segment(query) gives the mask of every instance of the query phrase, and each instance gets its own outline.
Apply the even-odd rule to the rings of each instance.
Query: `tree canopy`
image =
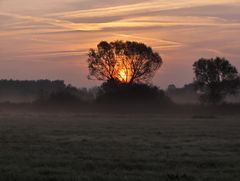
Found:
[[[200,93],[201,95],[200,97],[202,102],[211,103],[216,104],[222,101],[225,96],[229,94],[235,94],[239,87],[239,76],[236,67],[232,66],[228,60],[224,58],[216,57],[217,58],[206,59],[202,58],[195,62],[193,65],[195,76],[195,84],[197,89]]]
[[[97,45],[97,49],[90,49],[88,55],[89,56],[88,61],[89,75],[89,79],[94,79],[106,81],[112,80],[127,84],[138,83],[142,83],[149,82],[152,78],[157,70],[162,66],[162,60],[159,54],[153,51],[152,48],[142,43],[131,41],[118,41],[110,42],[102,41]]]

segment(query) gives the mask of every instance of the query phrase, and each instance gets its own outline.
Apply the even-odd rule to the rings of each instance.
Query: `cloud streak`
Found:
[[[146,13],[158,11],[162,11],[179,9],[186,8],[202,6],[207,5],[217,5],[233,3],[239,3],[239,1],[237,0],[219,0],[215,1],[203,0],[199,1],[179,0],[171,0],[173,1],[165,0],[157,0],[153,1],[145,2],[135,4],[127,5],[123,5],[112,7],[97,8],[93,9],[76,11],[72,11],[60,13],[58,13],[47,15],[51,16],[63,18],[76,18],[97,17],[101,17],[112,16],[128,14]]]
[[[0,13],[3,16],[19,19],[25,22],[19,23],[9,24],[7,32],[2,32],[2,35],[7,35],[12,29],[13,33],[21,33],[39,33],[71,31],[99,31],[107,29],[130,28],[162,27],[175,26],[239,26],[240,22],[236,21],[226,21],[228,20],[212,17],[201,17],[185,16],[184,19],[177,16],[155,16],[157,17],[151,16],[138,16],[138,17],[122,19],[114,21],[101,23],[75,23],[70,21],[50,18],[39,17],[18,15],[14,14],[4,13]],[[46,26],[36,26],[40,24],[43,25],[48,25]]]

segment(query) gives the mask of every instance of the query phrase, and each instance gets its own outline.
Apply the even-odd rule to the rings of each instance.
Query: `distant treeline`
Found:
[[[130,89],[123,86],[119,87],[115,90],[105,84],[99,87],[89,88],[91,89],[83,88],[77,88],[71,85],[67,85],[61,80],[53,80],[55,81],[47,80],[26,80],[22,81],[18,80],[0,80],[0,102],[20,103],[39,102],[43,103],[46,102],[60,103],[63,102],[92,102],[96,101],[101,102],[111,102],[115,99],[119,102],[132,99],[138,100],[144,102],[148,99],[156,100],[160,102],[166,102],[166,100],[170,100],[174,103],[183,104],[194,104],[199,103],[198,96],[193,84],[186,84],[183,88],[178,88],[173,84],[168,86],[167,90],[164,91],[154,86],[139,85],[131,86]],[[239,102],[239,97],[237,94],[234,98],[228,97],[227,100],[231,102]]]
[[[87,88],[78,89],[70,85],[66,85],[63,80],[53,80],[55,81],[47,80],[35,80],[37,81],[31,80],[0,80],[0,102],[11,102],[15,103],[26,102],[31,102],[42,99],[46,99],[55,94],[66,91],[83,99],[90,99],[95,96],[93,95],[88,95],[90,94],[90,90],[85,89]]]

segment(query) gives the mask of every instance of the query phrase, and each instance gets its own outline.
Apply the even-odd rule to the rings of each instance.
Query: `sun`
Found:
[[[130,63],[125,61],[119,60],[116,65],[115,67],[115,71],[114,78],[118,80],[123,83],[130,83],[133,75],[131,67],[131,64]]]
[[[125,69],[121,69],[119,72],[119,77],[120,81],[127,82],[128,76],[127,75],[127,71]]]

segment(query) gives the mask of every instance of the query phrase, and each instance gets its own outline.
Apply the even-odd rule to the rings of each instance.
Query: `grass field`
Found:
[[[0,113],[0,181],[12,181],[16,180],[49,181],[75,180],[86,181],[120,181],[124,180],[139,181],[143,180],[148,181],[156,181],[160,180],[173,181],[208,181],[240,181],[240,116],[234,116],[204,117],[191,115],[187,116],[181,115],[159,115],[155,114],[121,115],[105,115],[97,114],[93,115],[83,114],[48,114],[20,113],[16,114],[4,113]]]

